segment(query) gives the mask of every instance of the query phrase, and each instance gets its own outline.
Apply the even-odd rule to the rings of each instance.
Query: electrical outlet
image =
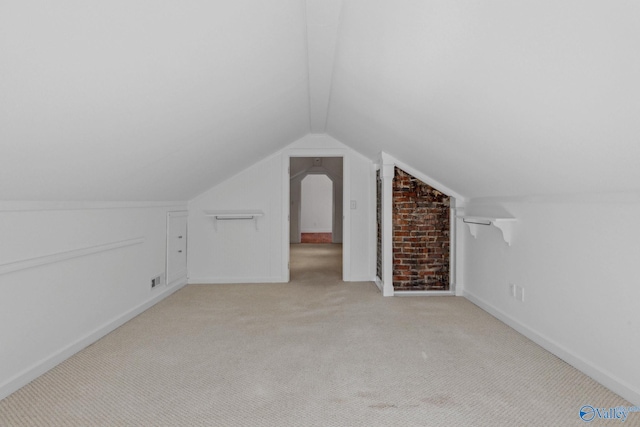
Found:
[[[152,289],[162,284],[162,275],[163,277],[162,273],[161,275],[155,277],[151,279],[151,289]]]
[[[509,292],[511,297],[516,298],[516,288],[517,288],[515,284],[511,283],[509,285]]]
[[[525,291],[523,287],[517,286],[516,289],[516,296],[515,296],[518,301],[524,302],[525,295]]]

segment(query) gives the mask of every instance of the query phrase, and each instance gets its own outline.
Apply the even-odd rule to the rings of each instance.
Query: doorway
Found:
[[[326,244],[333,243],[333,223],[334,217],[333,182],[326,174],[309,174],[302,179],[301,184],[300,235],[300,243],[307,243]]]
[[[300,277],[307,273],[306,268],[314,270],[316,275],[324,272],[331,275],[338,273],[339,277],[344,277],[342,244],[343,240],[344,200],[344,157],[291,157],[289,159],[289,238],[290,274]],[[339,261],[337,265],[334,261],[332,266],[322,267],[320,260],[326,256]]]

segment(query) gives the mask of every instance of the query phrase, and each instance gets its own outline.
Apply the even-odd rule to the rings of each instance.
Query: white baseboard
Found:
[[[393,296],[400,296],[398,297],[407,296],[458,296],[457,289],[454,291],[407,291],[394,291]],[[380,292],[384,292],[384,285],[381,279],[376,276],[372,281],[374,282],[380,291]]]
[[[4,383],[0,385],[0,400],[3,399],[75,354],[98,340],[170,295],[183,287],[187,282],[183,282],[164,289],[148,300],[108,322],[94,331],[56,352],[50,356],[35,364],[19,373]]]
[[[635,405],[640,405],[640,391],[624,381],[610,373],[605,369],[598,367],[589,361],[567,349],[560,344],[548,338],[544,335],[523,324],[481,298],[466,290],[464,290],[464,297],[482,309],[550,352],[584,373],[630,402]]]
[[[369,276],[352,276],[346,281],[351,282],[375,282],[375,279],[373,279]]]
[[[452,290],[446,291],[435,291],[394,291],[394,296],[402,297],[409,296],[455,296],[455,294]]]
[[[232,284],[255,283],[285,283],[286,281],[281,277],[195,277],[193,278],[189,278],[188,283],[191,284]],[[353,276],[346,282],[368,282],[375,281],[368,276]]]
[[[287,282],[281,277],[195,277],[193,278],[189,278],[188,283],[191,284],[232,284],[255,283],[282,283]]]

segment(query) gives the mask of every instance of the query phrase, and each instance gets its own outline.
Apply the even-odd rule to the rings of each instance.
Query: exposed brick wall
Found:
[[[325,244],[329,244],[332,243],[332,233],[301,233],[301,243]]]
[[[449,197],[396,167],[393,183],[393,282],[394,290],[449,290],[450,202]]]

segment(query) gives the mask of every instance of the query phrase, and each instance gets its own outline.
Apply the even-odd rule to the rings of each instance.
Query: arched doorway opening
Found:
[[[300,243],[333,243],[334,200],[333,195],[333,181],[325,174],[307,174],[301,182]]]

